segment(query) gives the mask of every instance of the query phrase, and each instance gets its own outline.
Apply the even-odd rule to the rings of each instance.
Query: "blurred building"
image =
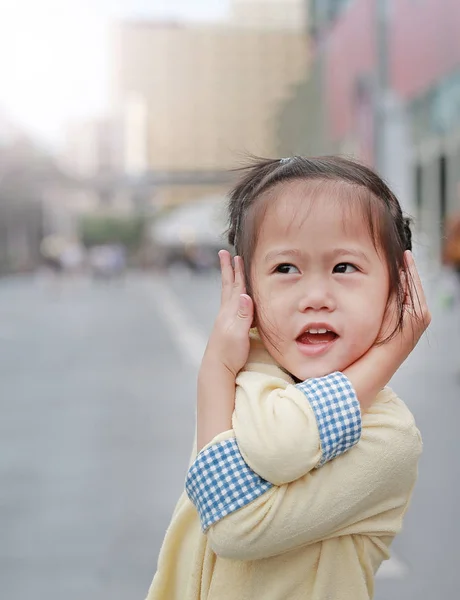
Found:
[[[133,194],[120,172],[120,124],[114,119],[108,116],[96,116],[91,118],[77,119],[67,123],[62,146],[60,150],[59,161],[60,166],[72,182],[65,190],[61,190],[59,197],[50,194],[47,201],[48,207],[47,227],[49,231],[67,237],[75,237],[79,235],[79,225],[83,216],[102,214],[120,214],[128,215],[133,212]]]
[[[95,117],[71,121],[67,124],[61,156],[62,163],[77,175],[84,178],[94,177],[102,173],[113,171],[117,162],[117,128],[113,120],[108,117]]]
[[[47,202],[51,195],[55,194],[57,198],[62,198],[58,191],[67,185],[67,181],[51,156],[4,115],[0,119],[0,275],[9,273],[33,270],[41,263],[40,244],[47,227]]]
[[[39,249],[42,221],[42,214],[40,202],[26,194],[24,189],[16,186],[14,182],[20,182],[22,178],[18,168],[20,160],[18,160],[19,146],[23,144],[24,133],[4,111],[0,111],[0,276],[18,269],[26,269],[34,262]]]
[[[234,0],[229,22],[201,25],[183,23],[129,22],[119,24],[114,33],[114,69],[112,85],[113,110],[124,124],[122,167],[127,173],[155,183],[155,200],[160,204],[176,203],[226,191],[228,184],[228,170],[241,164],[249,153],[259,155],[274,155],[278,144],[272,124],[281,104],[289,95],[291,88],[304,77],[308,64],[307,40],[305,22],[305,3],[301,0]]]
[[[58,158],[60,168],[74,183],[65,188],[48,193],[46,199],[46,231],[48,235],[55,234],[67,239],[78,238],[79,222],[82,216],[99,210],[104,203],[104,193],[100,194],[98,183],[100,176],[108,170],[113,147],[112,140],[108,139],[108,119],[87,118],[69,121],[66,125]]]
[[[305,30],[307,25],[307,2],[300,0],[233,0],[230,5],[230,18],[232,22],[242,28],[259,29],[287,30],[298,31]]]
[[[24,136],[24,132],[22,130],[14,121],[0,105],[0,146],[3,147],[8,144],[12,143]]]
[[[310,79],[300,83],[280,111],[278,120],[279,144],[278,151],[283,154],[340,152],[353,155],[376,166],[397,191],[406,210],[414,215],[434,259],[439,259],[445,217],[460,208],[460,40],[458,33],[460,21],[460,3],[455,0],[425,0],[421,3],[410,0],[309,0],[310,31],[314,46]]]

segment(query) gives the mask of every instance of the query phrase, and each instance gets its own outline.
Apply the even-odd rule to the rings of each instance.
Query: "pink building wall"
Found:
[[[460,65],[460,0],[387,0],[390,8],[389,47],[389,75],[391,84],[403,100],[409,101],[425,92],[439,80]],[[327,32],[324,54],[325,74],[325,96],[327,104],[328,124],[331,139],[338,140],[345,138],[354,129],[356,107],[354,97],[356,81],[360,76],[373,74],[376,63],[375,38],[375,0],[354,0]]]

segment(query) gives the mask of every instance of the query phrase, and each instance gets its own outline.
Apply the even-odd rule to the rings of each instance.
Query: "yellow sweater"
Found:
[[[284,371],[277,366],[258,341],[253,339],[248,364],[238,376],[233,429],[217,436],[197,457],[192,453],[192,470],[200,469],[205,455],[215,450],[228,450],[243,459],[250,491],[240,507],[225,499],[233,493],[227,485],[221,468],[216,471],[217,485],[223,482],[218,502],[227,511],[213,516],[206,503],[213,500],[214,492],[208,498],[200,485],[196,486],[198,496],[205,495],[203,502],[197,509],[184,491],[177,504],[160,553],[157,570],[146,600],[367,600],[373,596],[375,574],[382,561],[389,558],[389,547],[394,537],[400,530],[417,476],[417,465],[422,446],[419,432],[407,407],[388,387],[382,390],[367,413],[362,416],[362,427],[358,443],[332,456],[323,464],[325,440],[318,416],[305,394]]]

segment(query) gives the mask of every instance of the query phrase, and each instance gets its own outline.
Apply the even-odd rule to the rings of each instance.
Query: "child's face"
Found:
[[[358,206],[343,211],[336,199],[340,189],[338,185],[327,186],[313,194],[302,181],[282,185],[267,200],[267,211],[263,219],[251,267],[251,276],[257,310],[257,324],[262,339],[268,351],[279,364],[300,380],[323,376],[335,371],[342,371],[363,355],[374,343],[381,328],[389,292],[389,278],[386,264],[374,247],[366,223]],[[305,332],[319,329],[319,333]]]

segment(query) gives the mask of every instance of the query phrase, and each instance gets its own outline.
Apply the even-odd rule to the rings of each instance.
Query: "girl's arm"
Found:
[[[241,560],[257,560],[284,553],[304,545],[344,535],[387,536],[391,539],[399,530],[417,475],[417,463],[422,447],[419,433],[409,411],[390,390],[386,389],[365,415],[361,442],[348,452],[289,484],[275,486],[257,476],[246,464],[238,453],[235,439],[231,438],[210,446],[200,454],[188,474],[186,487],[190,498],[198,510],[203,528],[215,553],[222,557]]]

